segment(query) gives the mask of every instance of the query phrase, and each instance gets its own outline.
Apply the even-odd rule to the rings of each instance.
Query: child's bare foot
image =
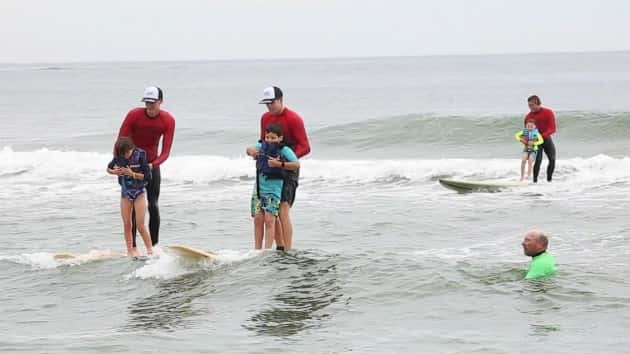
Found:
[[[138,257],[139,255],[139,254],[136,248],[131,248],[133,249],[128,250],[127,255],[130,257]]]

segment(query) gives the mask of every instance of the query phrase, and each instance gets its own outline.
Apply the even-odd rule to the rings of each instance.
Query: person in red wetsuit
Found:
[[[541,106],[541,101],[539,97],[535,95],[531,95],[527,100],[530,111],[523,120],[525,122],[530,119],[534,120],[535,124],[543,138],[543,142],[539,147],[546,155],[548,159],[547,173],[546,177],[548,182],[551,182],[555,167],[556,153],[556,149],[551,136],[556,132],[556,122],[554,113],[551,109]],[[533,169],[533,182],[537,184],[543,154],[539,152],[536,157],[535,163]]]
[[[158,86],[146,87],[142,100],[146,106],[135,108],[128,112],[120,128],[118,137],[130,137],[136,146],[146,151],[147,159],[151,173],[151,177],[146,188],[147,194],[149,217],[149,230],[152,243],[155,247],[159,240],[160,218],[158,204],[161,180],[160,167],[169,157],[174,135],[175,121],[172,115],[160,108],[163,101],[163,92]],[[136,226],[134,213],[132,219],[133,247],[136,248]],[[158,146],[162,138],[162,149],[158,155]]]
[[[298,158],[301,158],[311,152],[309,141],[302,118],[295,112],[284,105],[282,89],[271,85],[263,90],[263,96],[259,103],[266,105],[268,111],[262,115],[260,125],[260,137],[262,141],[265,136],[265,130],[268,125],[272,123],[276,123],[281,125],[284,135],[284,142],[292,148]],[[276,233],[280,233],[279,237],[284,240],[284,249],[289,250],[292,245],[292,236],[293,232],[290,217],[290,208],[294,205],[299,176],[299,169],[295,171],[287,171],[284,180],[280,203],[279,216],[276,226]],[[248,155],[257,158],[258,151],[248,151]]]

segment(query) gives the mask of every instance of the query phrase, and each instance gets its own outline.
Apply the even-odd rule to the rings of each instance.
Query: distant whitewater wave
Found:
[[[335,125],[312,129],[306,121],[314,158],[373,159],[405,158],[409,159],[426,158],[519,158],[521,146],[514,138],[515,131],[522,129],[522,115],[494,115],[482,116],[418,114],[410,114]],[[558,158],[577,157],[591,157],[601,153],[618,157],[626,155],[627,131],[630,131],[630,113],[559,112],[557,120],[558,129],[554,137],[558,150]],[[246,147],[252,145],[259,139],[257,127],[251,126],[245,127],[179,127],[176,133],[174,152],[185,155],[224,156],[232,158],[242,155]],[[111,151],[116,135],[114,131],[103,132],[79,130],[45,135],[26,141],[20,141],[9,136],[4,139],[5,143],[24,150],[33,150],[44,147],[54,150],[98,151],[102,153]]]
[[[400,146],[453,145],[463,146],[485,144],[506,144],[515,146],[514,133],[523,127],[523,118],[526,112],[519,115],[457,115],[413,114],[372,119],[359,122],[340,124],[317,129],[309,129],[309,135],[312,143],[328,148],[368,150]],[[563,139],[572,143],[600,142],[604,139],[609,140],[625,140],[630,129],[630,112],[590,112],[573,111],[569,112],[556,112],[558,133]],[[258,139],[258,132],[246,128],[212,129],[200,128],[179,128],[177,132],[178,146],[187,144],[219,146],[238,145],[238,151],[242,151]],[[87,140],[97,140],[113,146],[114,133],[87,132],[65,136],[66,145]]]
[[[315,131],[314,135],[320,144],[332,144],[336,146],[348,146],[371,149],[396,145],[421,145],[425,144],[456,145],[514,143],[514,133],[523,126],[525,112],[521,115],[473,116],[414,114],[382,118],[353,123],[331,126]],[[604,139],[627,139],[627,130],[630,130],[630,112],[599,113],[595,112],[556,112],[558,131],[564,138],[571,141],[596,142]]]
[[[306,159],[302,160],[301,179],[305,183],[346,185],[350,184],[389,183],[421,183],[434,182],[439,178],[450,177],[477,179],[512,179],[518,177],[520,162],[518,158],[512,159],[410,159],[334,160]],[[88,152],[40,150],[28,152],[18,152],[6,147],[0,151],[0,174],[5,182],[24,185],[60,183],[65,185],[116,184],[114,178],[106,173],[106,164],[111,160],[111,154]],[[253,181],[255,176],[255,162],[248,157],[244,156],[232,159],[219,156],[198,155],[200,156],[176,156],[169,158],[161,171],[164,183],[203,184],[222,182],[240,183]],[[573,158],[558,161],[557,166],[556,178],[568,178],[592,183],[597,181],[608,183],[630,182],[630,157],[616,158],[605,155],[598,155],[590,158]],[[79,182],[74,180],[80,175]]]

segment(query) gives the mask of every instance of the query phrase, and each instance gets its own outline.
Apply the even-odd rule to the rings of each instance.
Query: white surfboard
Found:
[[[166,248],[171,252],[179,256],[192,260],[215,260],[216,256],[214,253],[197,249],[195,248],[183,245],[171,245]]]
[[[470,181],[447,179],[438,179],[439,183],[443,186],[461,193],[472,192],[498,192],[505,189],[521,187],[528,185],[524,182],[496,181]]]

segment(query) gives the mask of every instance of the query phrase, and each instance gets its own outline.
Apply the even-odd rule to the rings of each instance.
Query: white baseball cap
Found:
[[[271,103],[275,100],[283,97],[283,93],[282,93],[281,89],[275,86],[269,86],[263,90],[263,94],[261,99],[258,104],[266,104]]]
[[[159,87],[155,86],[152,86],[145,88],[143,96],[141,100],[143,102],[153,102],[162,101],[163,99],[163,93],[161,89]]]

